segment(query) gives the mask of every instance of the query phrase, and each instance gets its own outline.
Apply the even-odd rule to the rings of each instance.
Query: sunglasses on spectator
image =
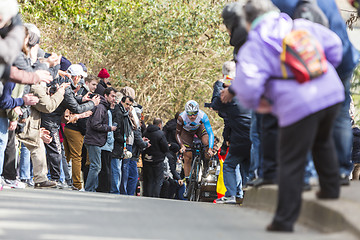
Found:
[[[187,112],[187,115],[190,116],[194,116],[198,114],[198,112]]]
[[[124,103],[128,106],[132,106],[132,104],[130,103]]]

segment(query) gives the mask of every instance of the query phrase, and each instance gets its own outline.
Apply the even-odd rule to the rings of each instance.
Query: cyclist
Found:
[[[194,135],[196,134],[198,138],[200,138],[205,147],[207,148],[205,156],[207,161],[213,154],[214,136],[209,119],[205,112],[199,109],[199,105],[195,100],[191,100],[186,103],[185,107],[185,111],[180,114],[177,120],[176,138],[181,148],[179,152],[183,153],[184,159],[184,172],[186,181],[188,181],[189,173],[190,175],[192,156],[192,148]]]

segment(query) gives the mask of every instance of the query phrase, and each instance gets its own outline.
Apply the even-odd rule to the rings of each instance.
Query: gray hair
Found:
[[[2,20],[0,22],[9,20],[10,19],[17,14],[19,10],[19,6],[16,0],[1,0],[0,3],[0,15],[2,18]]]
[[[223,75],[228,75],[233,78],[235,77],[236,67],[236,65],[234,61],[227,61],[223,64],[222,71]]]
[[[37,26],[31,23],[24,23],[24,26],[28,29],[29,33],[33,33],[34,34],[38,37],[40,38],[41,36],[40,30],[36,27]]]
[[[272,0],[248,0],[248,1],[244,6],[244,11],[246,15],[246,20],[248,23],[252,23],[256,18],[264,14],[272,11],[276,11],[279,12],[279,9],[270,1]]]

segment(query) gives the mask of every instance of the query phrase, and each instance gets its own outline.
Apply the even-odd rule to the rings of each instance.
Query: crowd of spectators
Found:
[[[311,189],[310,178],[318,175],[320,189],[316,196],[321,199],[337,199],[341,185],[348,185],[351,175],[358,180],[360,175],[359,144],[360,129],[354,125],[351,131],[350,104],[350,79],[360,56],[348,39],[346,28],[334,0],[301,1],[297,0],[251,0],[226,4],[221,16],[230,36],[230,44],[234,47],[233,60],[225,62],[222,68],[223,78],[215,83],[210,107],[224,120],[223,143],[219,150],[213,146],[214,137],[210,126],[206,137],[204,123],[200,116],[206,116],[206,124],[210,125],[207,115],[199,109],[198,103],[191,101],[192,111],[177,112],[174,118],[164,124],[161,118],[155,117],[147,126],[144,121],[143,108],[136,100],[135,90],[129,86],[119,88],[106,68],[102,68],[96,76],[82,63],[74,63],[57,53],[47,53],[41,47],[41,31],[32,23],[22,23],[17,0],[1,0],[0,8],[0,188],[53,188],[106,193],[182,199],[185,186],[183,179],[188,180],[191,164],[191,145],[194,133],[189,144],[177,138],[177,128],[182,127],[195,131],[198,138],[206,138],[207,155],[227,155],[222,168],[226,194],[213,202],[221,204],[235,204],[244,197],[243,188],[275,183],[279,185],[278,204],[274,219],[266,230],[273,231],[291,231],[300,211],[302,191]],[[320,42],[326,58],[327,70],[307,83],[298,83],[288,66],[289,79],[282,78],[284,70],[279,56],[283,50],[283,39],[289,32],[304,28]],[[315,19],[297,19],[299,6],[305,2],[307,8],[322,13]],[[179,152],[183,152],[186,160],[185,173]]]

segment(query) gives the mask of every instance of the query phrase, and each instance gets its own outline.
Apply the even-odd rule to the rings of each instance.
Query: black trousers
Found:
[[[273,224],[283,229],[292,230],[293,226],[299,215],[301,206],[301,198],[304,175],[305,168],[307,161],[307,154],[312,150],[314,163],[319,177],[320,188],[323,196],[336,199],[339,195],[339,165],[332,136],[332,132],[333,124],[340,106],[341,105],[337,104],[313,114],[287,127],[279,128],[278,148],[279,156],[279,164],[278,179],[279,183],[278,202],[276,213],[273,220]]]
[[[164,163],[163,161],[154,163],[150,163],[145,161],[143,161],[143,195],[149,197],[160,197],[160,192],[164,177]]]
[[[62,158],[62,149],[59,136],[59,128],[51,128],[53,129],[48,129],[50,132],[50,134],[53,139],[49,144],[45,144],[47,161],[48,167],[50,170],[51,179],[56,181],[60,181],[60,176],[61,170],[60,170]]]
[[[5,179],[14,180],[15,180],[17,175],[16,166],[16,156],[15,137],[15,131],[8,131],[8,140],[7,145],[5,150],[4,159],[3,171],[2,175]]]
[[[111,180],[111,166],[112,152],[102,150],[101,153],[101,170],[98,176],[98,187],[96,191],[99,192],[109,193],[110,192]]]
[[[164,179],[161,189],[160,196],[161,198],[174,199],[176,195],[176,193],[178,189],[178,185],[176,180],[169,178],[165,180]]]
[[[278,126],[278,122],[276,117],[270,114],[263,114],[261,122],[261,138],[260,145],[262,154],[260,158],[262,159],[261,165],[262,171],[262,177],[265,179],[276,180],[277,164],[277,148]]]

